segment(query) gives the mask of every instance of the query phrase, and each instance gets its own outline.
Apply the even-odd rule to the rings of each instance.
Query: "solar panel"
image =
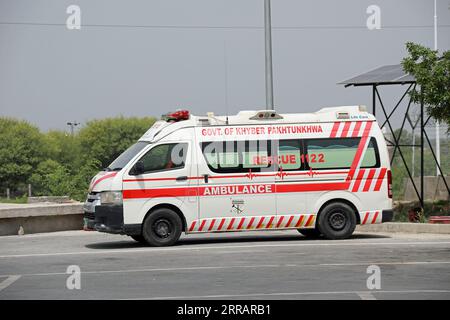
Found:
[[[405,73],[401,65],[397,64],[398,65],[389,65],[383,66],[373,70],[339,83],[337,84],[343,84],[347,86],[352,85],[362,85],[387,84],[415,83],[415,78],[409,74]]]

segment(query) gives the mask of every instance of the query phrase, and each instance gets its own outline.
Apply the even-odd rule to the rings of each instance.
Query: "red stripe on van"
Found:
[[[345,137],[343,138],[347,137],[348,131],[349,133],[350,126],[352,122],[348,122],[350,121],[346,122],[345,123],[341,136],[341,137]]]
[[[211,231],[214,226],[216,219],[213,219],[211,222],[210,226],[209,227],[208,231]]]
[[[251,228],[255,219],[255,217],[252,217],[249,223],[246,228],[249,229]]]
[[[364,184],[363,192],[368,192],[371,185],[372,181],[376,171],[376,169],[370,169],[368,176],[366,179],[365,186]]]
[[[372,220],[372,224],[374,224],[376,222],[379,212],[380,211],[376,211],[374,216]]]
[[[375,186],[374,191],[379,191],[381,187],[383,180],[387,170],[387,168],[382,168],[379,175],[377,179],[377,182]]]
[[[365,216],[362,223],[364,225],[367,221],[369,214],[369,212],[366,212]]]
[[[266,228],[271,228],[271,225],[275,217],[273,216],[272,215],[267,225],[266,224]]]
[[[259,222],[256,228],[257,229],[258,229],[262,226],[263,220],[264,222],[265,217],[261,217]]]
[[[353,179],[353,176],[359,163],[367,141],[370,131],[372,124],[372,122],[366,122],[366,125],[356,153],[347,178],[349,180]]]
[[[218,230],[221,230],[226,220],[224,217],[221,221],[220,226],[219,224]]]
[[[364,169],[361,169],[359,172],[354,184],[352,191],[353,192],[357,192],[359,188],[363,178],[365,171]]]
[[[237,229],[241,229],[242,226],[245,220],[245,217],[241,218],[241,219]]]
[[[339,129],[340,123],[341,122],[335,122],[331,131],[330,139],[331,138],[332,138],[336,137],[338,129]]]
[[[193,231],[196,224],[196,221],[193,221],[189,229],[189,231]]]
[[[299,219],[295,227],[297,228],[301,226],[304,219],[304,215],[301,215],[299,218]]]
[[[91,187],[92,190],[97,184],[106,179],[111,178],[117,175],[118,172],[112,172],[114,173],[110,173],[105,175],[101,177],[95,181],[94,182]]]
[[[284,216],[281,216],[276,226],[276,228],[279,228],[284,218]]]
[[[326,183],[304,184],[289,184],[277,185],[277,193],[302,192],[311,191],[318,191],[341,190],[345,190],[349,187],[349,182],[336,182],[334,183]]]
[[[199,231],[203,231],[202,230],[206,222],[206,220],[203,220],[200,226]]]
[[[230,230],[233,226],[235,219],[236,218],[232,218],[229,224],[228,225],[227,230]]]
[[[294,218],[294,216],[291,216],[288,221],[286,225],[286,228],[290,226],[291,223]]]
[[[315,217],[312,215],[310,215],[306,223],[305,222],[305,226],[310,226],[311,223],[313,218]]]
[[[166,188],[144,189],[137,189],[123,190],[123,198],[126,199],[153,198],[170,197],[183,197],[187,196],[189,190],[197,190],[197,187],[180,187],[176,188]],[[277,185],[276,193],[304,192],[311,191],[320,191],[343,190],[347,190],[351,182],[347,181],[348,182],[320,183],[313,183],[293,184]],[[200,196],[204,196],[204,190],[208,187],[198,187]],[[275,185],[273,184],[271,189],[275,190]],[[212,194],[209,196],[219,196],[216,194]],[[224,196],[229,195],[228,193],[226,194],[219,194]],[[268,192],[262,192],[259,194],[266,193]],[[270,193],[275,193],[274,190]]]
[[[359,133],[362,123],[363,122],[358,121],[358,123],[357,121],[355,127],[351,136],[354,137],[358,137]]]

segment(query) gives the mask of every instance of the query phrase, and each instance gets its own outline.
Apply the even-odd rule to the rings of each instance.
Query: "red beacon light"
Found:
[[[176,122],[186,120],[188,120],[190,116],[190,114],[188,110],[176,110],[178,111],[170,112],[162,116],[162,119],[168,122]]]

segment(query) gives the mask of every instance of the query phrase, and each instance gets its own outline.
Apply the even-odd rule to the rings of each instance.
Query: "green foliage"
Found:
[[[427,200],[424,204],[424,208],[422,217],[420,222],[427,222],[430,216],[444,216],[449,215],[450,211],[450,201],[445,201],[427,202]],[[409,222],[408,215],[408,210],[416,208],[420,208],[420,202],[409,202],[407,203],[398,203],[394,208],[394,222]]]
[[[98,171],[107,166],[151,127],[155,120],[154,118],[131,118],[117,117],[90,121],[78,133],[73,136],[62,131],[50,131],[44,134],[40,133],[38,129],[24,121],[6,118],[0,118],[0,182],[1,194],[8,187],[13,192],[18,190],[24,192],[28,183],[31,183],[33,195],[63,196],[68,195],[73,199],[81,201],[85,199],[90,180]]]
[[[32,184],[35,195],[47,195],[58,196],[69,195],[71,188],[71,178],[67,169],[65,166],[52,159],[47,159],[39,164],[30,179],[30,183]]]
[[[22,185],[27,182],[34,169],[45,157],[43,136],[37,128],[24,121],[9,118],[1,117],[0,122],[0,189],[10,188],[13,191],[18,189]]]
[[[150,117],[142,118],[129,118],[120,117],[116,118],[108,118],[100,120],[95,120],[88,122],[86,126],[79,131],[79,139],[81,146],[81,151],[86,158],[91,159],[96,159],[100,161],[102,167],[106,167],[125,150],[139,138],[156,120]]]
[[[435,119],[445,122],[450,126],[450,51],[444,51],[440,57],[438,52],[414,43],[408,42],[406,46],[409,56],[402,60],[402,65],[404,70],[414,76],[419,87],[411,91],[410,96],[415,103],[420,103],[423,99],[423,103],[427,106],[427,112]]]

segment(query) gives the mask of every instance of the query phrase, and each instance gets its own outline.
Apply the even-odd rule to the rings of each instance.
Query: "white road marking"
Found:
[[[0,283],[0,291],[4,290],[6,288],[16,281],[22,276],[18,275],[10,275],[12,276],[8,276],[8,278],[1,282]]]
[[[288,296],[311,295],[335,295],[346,294],[351,295],[356,294],[358,295],[367,292],[343,291],[326,291],[322,292],[289,292],[267,293],[258,293],[236,294],[213,295],[181,296],[173,296],[144,298],[140,297],[141,298],[123,299],[124,300],[166,300],[189,299],[209,299],[207,298],[216,299],[230,298],[249,297],[279,296]],[[394,290],[390,291],[386,290],[377,290],[376,293],[395,293],[400,294],[423,293],[450,293],[450,290]]]
[[[450,264],[450,261],[401,261],[399,262],[372,262],[360,263],[362,262],[356,263],[337,263],[323,264],[319,264],[322,266],[358,266],[379,265],[413,265],[434,264]]]
[[[376,300],[376,299],[371,292],[356,292],[357,295],[363,300]]]
[[[450,261],[414,261],[410,262],[371,262],[350,264],[281,264],[241,265],[219,266],[197,266],[183,267],[165,268],[149,266],[140,268],[132,269],[106,270],[102,270],[82,271],[82,274],[100,274],[123,273],[153,272],[163,272],[184,271],[216,270],[220,270],[242,268],[250,269],[253,268],[274,268],[278,269],[285,268],[310,268],[344,266],[366,266],[375,264],[380,265],[415,265],[438,264],[450,264]],[[55,272],[51,273],[38,273],[22,274],[21,277],[36,276],[49,276],[66,275],[66,272]],[[0,277],[7,277],[10,275],[0,275]]]
[[[283,265],[243,265],[239,266],[238,265],[234,266],[197,266],[187,267],[165,268],[149,268],[133,269],[111,270],[87,271],[82,271],[81,274],[97,274],[120,273],[127,273],[146,272],[179,271],[202,270],[226,269],[241,268],[277,268]],[[64,272],[56,272],[54,273],[42,273],[26,274],[22,274],[22,276],[41,276],[64,275],[68,274]],[[8,275],[0,275],[0,277],[4,277]]]
[[[387,246],[400,245],[412,246],[435,245],[450,245],[450,241],[445,241],[397,242],[359,242],[351,240],[339,240],[341,241],[317,243],[318,242],[310,243],[268,244],[260,244],[256,243],[249,245],[235,245],[205,246],[200,245],[160,248],[125,249],[115,250],[106,250],[108,249],[97,250],[70,252],[46,253],[24,254],[0,255],[0,258],[11,258],[34,257],[62,256],[67,255],[111,254],[118,253],[124,254],[127,253],[150,253],[169,252],[190,251],[211,250],[226,249],[257,248],[269,248],[292,247],[299,247],[338,246],[346,247],[351,246]]]

